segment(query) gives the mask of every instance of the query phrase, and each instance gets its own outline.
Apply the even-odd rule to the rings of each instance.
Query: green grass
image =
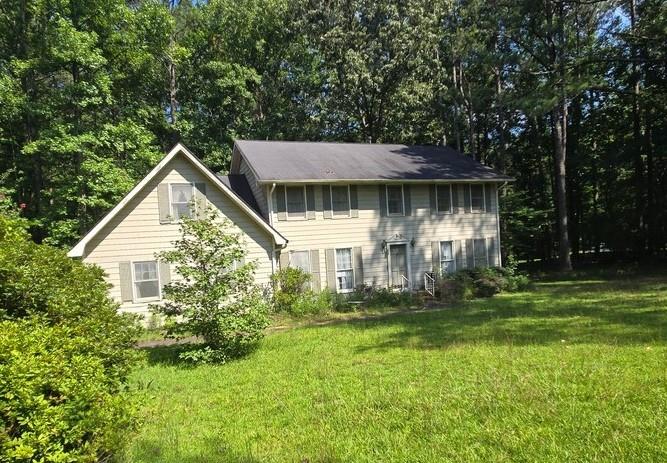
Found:
[[[128,452],[128,460],[142,462],[358,462],[523,461],[528,462],[667,461],[667,277],[635,278],[628,280],[549,281],[538,284],[535,291],[475,301],[445,310],[383,315],[371,320],[340,320],[326,326],[301,327],[268,335],[257,352],[245,359],[221,366],[188,367],[174,363],[174,348],[159,348],[147,351],[147,365],[136,373],[135,382],[148,393],[143,423]]]

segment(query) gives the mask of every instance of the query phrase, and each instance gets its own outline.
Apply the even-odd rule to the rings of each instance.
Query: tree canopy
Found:
[[[0,6],[0,194],[22,205],[35,240],[64,246],[73,243],[137,182],[177,140],[184,142],[216,170],[228,170],[233,138],[446,144],[515,177],[517,181],[502,190],[504,253],[524,259],[556,259],[562,268],[589,253],[642,256],[664,253],[667,239],[667,5],[661,0],[586,1],[574,0],[474,0],[446,2],[367,0],[212,0],[207,2],[182,0],[4,0]]]

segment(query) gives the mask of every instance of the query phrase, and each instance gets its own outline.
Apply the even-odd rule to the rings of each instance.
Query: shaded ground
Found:
[[[534,292],[502,296],[435,311],[400,313],[278,332],[267,337],[258,351],[245,359],[220,366],[183,367],[174,361],[180,345],[146,349],[146,366],[135,375],[135,382],[147,395],[143,426],[129,449],[128,461],[344,462],[413,461],[667,461],[667,279],[659,276],[648,278],[543,282]]]

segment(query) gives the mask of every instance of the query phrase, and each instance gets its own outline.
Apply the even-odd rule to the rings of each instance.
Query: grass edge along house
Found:
[[[69,255],[100,266],[106,273],[112,297],[120,302],[122,311],[147,314],[148,305],[161,299],[161,289],[172,277],[168,264],[155,261],[155,253],[170,248],[173,241],[179,238],[179,217],[191,213],[189,203],[212,206],[242,233],[248,249],[248,258],[257,261],[256,282],[268,285],[272,273],[285,266],[299,267],[312,274],[312,290],[328,289],[338,292],[349,292],[362,285],[408,290],[424,288],[434,274],[472,267],[501,265],[498,202],[498,187],[512,179],[448,147],[369,144],[236,140],[229,175],[219,175],[209,169],[183,145],[178,144],[92,229],[70,250]]]

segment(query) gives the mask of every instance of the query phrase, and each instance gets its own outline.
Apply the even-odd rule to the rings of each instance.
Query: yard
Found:
[[[289,462],[584,461],[667,461],[667,277],[644,277],[541,282],[532,292],[497,296],[446,309],[395,314],[292,329],[269,334],[258,351],[246,359],[221,366],[190,367],[173,363],[173,348],[146,349],[146,364],[133,379],[147,394],[142,426],[132,442],[127,460],[142,462]]]

